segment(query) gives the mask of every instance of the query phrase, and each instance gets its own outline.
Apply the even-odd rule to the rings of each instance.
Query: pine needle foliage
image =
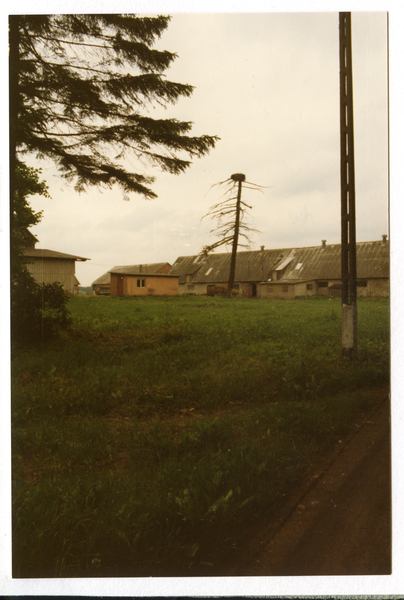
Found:
[[[10,229],[10,254],[11,294],[12,298],[19,285],[26,288],[31,277],[28,272],[26,264],[27,260],[22,249],[35,245],[36,239],[30,231],[29,228],[39,223],[42,218],[42,211],[35,213],[29,203],[28,197],[35,195],[42,195],[49,198],[48,189],[46,183],[40,179],[41,171],[27,166],[22,161],[17,161],[15,176],[16,183],[10,215],[11,228]]]
[[[193,85],[169,82],[163,73],[177,57],[175,53],[153,49],[153,45],[166,29],[171,18],[167,16],[143,17],[119,14],[69,15],[12,15],[9,20],[10,42],[10,135],[11,177],[16,157],[21,153],[28,153],[54,161],[62,175],[75,183],[75,189],[81,191],[92,185],[120,185],[126,198],[131,191],[149,198],[157,197],[151,188],[154,177],[137,171],[148,162],[171,174],[181,174],[191,163],[189,158],[203,156],[213,149],[218,137],[206,135],[191,137],[192,123],[171,119],[156,119],[141,113],[150,106],[174,104],[179,98],[192,96]]]

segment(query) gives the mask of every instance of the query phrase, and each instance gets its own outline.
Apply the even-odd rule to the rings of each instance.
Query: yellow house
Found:
[[[167,266],[159,272],[155,272],[146,265],[135,265],[131,267],[116,267],[109,272],[111,277],[110,284],[110,296],[123,296],[178,295],[179,291],[179,277],[174,275],[170,275],[163,271],[170,269],[170,265],[166,263]]]
[[[93,282],[92,286],[94,295],[123,295],[121,294],[117,294],[118,284],[115,282],[115,290],[113,294],[111,294],[111,273],[119,273],[123,280],[124,275],[131,275],[139,273],[143,274],[165,274],[170,270],[171,266],[168,262],[160,262],[162,263],[140,264],[136,265],[116,266],[106,273],[101,276]]]

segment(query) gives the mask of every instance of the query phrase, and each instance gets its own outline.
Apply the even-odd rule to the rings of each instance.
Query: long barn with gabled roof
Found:
[[[324,240],[319,246],[306,248],[267,249],[237,252],[235,283],[233,287],[233,294],[245,297],[274,298],[293,298],[303,296],[321,295],[326,296],[341,295],[341,244],[327,245]],[[219,253],[215,254],[179,257],[168,273],[179,276],[179,292],[200,295],[226,294],[230,265],[231,253]],[[387,236],[383,236],[381,241],[357,243],[357,288],[359,297],[389,296],[389,244]]]

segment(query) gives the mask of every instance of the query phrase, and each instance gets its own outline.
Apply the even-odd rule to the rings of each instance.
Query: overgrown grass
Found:
[[[244,526],[258,515],[275,509],[300,477],[314,453],[324,453],[351,424],[358,412],[369,408],[378,396],[374,390],[389,384],[389,306],[387,300],[359,300],[358,305],[359,359],[353,362],[340,357],[340,300],[316,299],[279,301],[194,297],[158,298],[75,297],[68,303],[73,316],[73,329],[58,340],[23,352],[12,360],[13,480],[13,568],[15,577],[130,576],[189,574],[201,563],[214,564],[225,550],[236,547]]]

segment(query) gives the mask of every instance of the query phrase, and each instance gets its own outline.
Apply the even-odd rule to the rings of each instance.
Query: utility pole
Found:
[[[227,296],[230,298],[232,294],[232,291],[234,283],[238,241],[240,224],[241,195],[242,184],[245,180],[245,174],[234,174],[230,176],[233,181],[238,182],[238,190],[236,208],[236,215],[232,248],[229,279],[228,282]]]
[[[356,244],[355,189],[354,154],[353,92],[352,69],[351,16],[350,12],[340,12],[339,17],[340,86],[340,165],[341,187],[341,253],[342,313],[342,355],[352,358],[357,356],[357,301]]]

